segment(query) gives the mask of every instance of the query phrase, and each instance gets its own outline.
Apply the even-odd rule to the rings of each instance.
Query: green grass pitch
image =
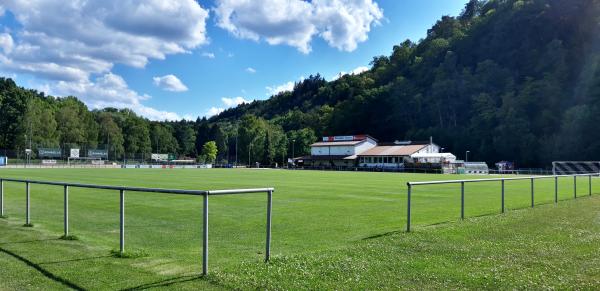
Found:
[[[117,289],[166,280],[158,286],[168,286],[190,278],[192,282],[181,286],[220,288],[229,285],[221,282],[242,264],[251,264],[256,270],[264,257],[266,194],[253,194],[209,197],[209,226],[210,271],[218,274],[202,280],[193,280],[201,271],[202,197],[148,193],[126,193],[126,250],[139,255],[129,259],[115,258],[109,252],[118,249],[119,229],[119,197],[117,191],[70,188],[70,231],[77,241],[55,240],[62,235],[62,187],[31,185],[31,217],[34,228],[24,228],[25,185],[21,183],[4,182],[5,213],[9,218],[0,220],[0,226],[3,236],[0,240],[0,250],[13,261],[15,270],[25,261],[14,262],[16,255],[28,260],[35,258],[49,264],[30,262],[52,274],[62,274],[52,284],[81,286],[94,289]],[[173,169],[2,169],[0,177],[130,186],[204,190],[271,187],[276,189],[273,198],[272,254],[276,257],[298,257],[353,248],[358,242],[404,231],[406,222],[406,182],[464,178],[466,176],[381,173],[230,169],[193,170]],[[415,186],[413,193],[413,224],[417,233],[430,231],[428,225],[460,220],[460,185]],[[466,216],[471,218],[500,212],[500,182],[467,184],[465,194]],[[506,181],[506,211],[530,207],[530,181]],[[554,180],[535,181],[536,205],[552,204],[554,199]],[[37,280],[35,276],[26,277],[31,267],[21,272],[0,271],[0,278],[9,277],[5,287],[18,289],[24,280]],[[570,200],[573,196],[573,179],[561,178],[559,185],[559,200]],[[580,178],[577,186],[578,196],[588,196],[588,179]],[[600,193],[600,179],[593,178],[594,193]],[[25,249],[16,242],[30,241]],[[63,259],[55,258],[60,253]]]

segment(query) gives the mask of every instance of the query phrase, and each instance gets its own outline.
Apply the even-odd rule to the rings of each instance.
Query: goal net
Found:
[[[553,165],[553,174],[556,175],[584,174],[596,173],[600,173],[600,161],[556,161],[552,163]]]

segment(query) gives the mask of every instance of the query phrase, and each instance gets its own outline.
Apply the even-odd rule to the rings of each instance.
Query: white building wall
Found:
[[[311,150],[311,155],[317,156],[336,155],[353,155],[355,147],[353,146],[318,146],[316,147],[312,147]]]
[[[375,141],[369,138],[367,141],[361,144],[355,148],[353,155],[360,154],[370,149],[375,147],[377,144]]]
[[[415,153],[438,153],[440,152],[440,148],[438,145],[434,144],[430,144],[425,147],[417,152]]]
[[[338,146],[334,145],[330,146],[315,146],[311,147],[311,155],[316,156],[339,155],[355,155],[363,152],[376,146],[376,142],[371,139],[367,139],[367,141],[354,146],[350,145],[346,146]]]

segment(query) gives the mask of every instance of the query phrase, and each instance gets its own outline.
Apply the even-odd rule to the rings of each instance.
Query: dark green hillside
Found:
[[[184,156],[199,156],[203,143],[215,139],[219,150],[218,161],[234,161],[237,135],[238,162],[257,161],[267,164],[285,161],[294,147],[296,156],[305,153],[310,143],[320,135],[367,133],[383,141],[399,139],[423,140],[433,136],[435,141],[461,157],[464,150],[470,150],[473,158],[491,163],[501,160],[513,160],[521,167],[548,167],[551,160],[600,160],[600,132],[595,130],[600,118],[600,0],[502,0],[474,1],[468,3],[460,17],[442,17],[419,42],[404,41],[393,47],[391,55],[374,57],[369,71],[356,75],[346,75],[330,83],[317,74],[297,83],[293,91],[281,93],[266,100],[240,105],[208,120],[199,119],[195,122],[151,122],[137,117],[130,112],[110,109],[77,115],[68,114],[74,110],[88,110],[73,98],[59,100],[16,87],[10,80],[0,80],[0,148],[15,149],[24,147],[23,133],[27,131],[25,123],[30,112],[50,112],[57,123],[37,121],[48,125],[49,129],[40,133],[39,143],[53,144],[75,141],[80,144],[104,144],[108,136],[117,140],[115,156],[120,159],[124,153],[176,152]],[[84,127],[73,137],[61,135],[70,117],[84,118],[80,123]],[[99,126],[100,122],[115,124],[112,132],[100,132],[107,126]]]
[[[355,76],[348,75],[328,84],[320,76],[312,77],[297,85],[293,92],[282,93],[268,100],[238,107],[225,112],[213,120],[228,120],[249,113],[276,120],[287,130],[310,127],[320,134],[339,134],[367,132],[383,140],[405,139],[425,139],[431,135],[457,153],[470,149],[476,158],[491,162],[503,159],[514,160],[525,166],[543,166],[553,159],[598,159],[600,154],[600,137],[591,127],[599,121],[600,73],[597,69],[600,54],[599,1],[585,0],[557,0],[513,1],[471,1],[459,18],[443,17],[429,30],[426,38],[418,43],[406,41],[394,47],[391,55],[374,57],[371,71]]]

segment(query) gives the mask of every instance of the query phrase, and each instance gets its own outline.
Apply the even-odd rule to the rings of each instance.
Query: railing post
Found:
[[[501,180],[501,213],[505,213],[505,180]]]
[[[534,178],[531,178],[531,206],[533,209],[534,205]]]
[[[558,178],[557,176],[553,177],[555,178],[555,190],[554,197],[555,195],[554,199],[555,197],[555,203],[558,203]]]
[[[203,196],[203,246],[202,269],[202,273],[205,277],[206,276],[208,271],[208,198],[209,192],[207,191]]]
[[[408,189],[407,192],[407,220],[406,231],[409,232],[410,232],[411,224],[411,185],[409,184],[407,184]]]
[[[464,208],[465,204],[464,199],[464,182],[461,182],[461,219],[464,219]]]
[[[64,236],[65,238],[68,237],[69,233],[69,200],[68,202],[69,189],[67,185],[65,185],[64,188]]]
[[[121,189],[120,192],[120,254],[122,255],[124,254],[125,244],[125,191]]]
[[[588,176],[589,180],[589,196],[592,196],[592,175],[590,175]]]
[[[268,194],[267,210],[266,241],[266,242],[265,262],[268,262],[270,259],[270,254],[271,236],[272,208],[272,194],[273,192],[274,191],[270,190],[266,193]]]
[[[30,183],[28,182],[26,182],[26,221],[25,226],[29,226],[31,225],[30,220]]]
[[[4,218],[5,214],[4,213],[4,182],[1,178],[0,181],[0,218]]]
[[[572,176],[574,177],[574,198],[577,198],[577,178],[576,180],[577,176],[576,175]]]

